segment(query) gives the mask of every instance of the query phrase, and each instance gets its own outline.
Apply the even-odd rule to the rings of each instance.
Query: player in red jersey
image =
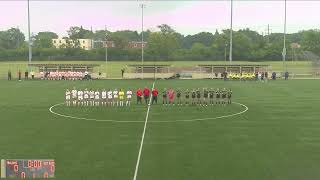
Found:
[[[138,103],[142,104],[142,93],[143,93],[141,89],[139,88],[136,93],[137,97],[137,104],[140,104]]]
[[[174,105],[174,94],[175,94],[173,89],[171,87],[168,91],[169,102],[169,106],[170,104],[173,105]]]
[[[152,88],[152,105],[153,103],[157,104],[158,90],[154,88],[153,90]]]
[[[146,104],[150,103],[148,102],[150,94],[150,91],[146,86],[143,91],[145,102]]]

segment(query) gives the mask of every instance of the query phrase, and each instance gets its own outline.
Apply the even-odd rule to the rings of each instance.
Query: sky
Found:
[[[136,30],[141,33],[141,9],[138,5],[142,3],[146,4],[144,11],[144,28],[156,31],[157,25],[164,24],[168,24],[177,31],[185,35],[194,34],[204,31],[213,33],[230,27],[230,1],[226,0],[214,1],[140,1],[136,0],[128,1],[87,1],[81,0],[77,1],[59,0],[58,1],[40,0],[36,1],[30,0],[31,24],[31,32],[36,33],[42,31],[51,31],[55,32],[60,36],[66,36],[70,26],[82,26],[87,29],[97,30],[102,29],[106,26],[108,30],[114,31],[119,30]],[[278,0],[260,1],[244,0],[242,1],[234,0],[233,23],[234,30],[245,28],[249,28],[260,33],[267,33],[268,23],[270,26],[270,32],[283,32],[284,6],[284,1]],[[307,1],[287,0],[287,29],[288,33],[293,33],[305,29],[320,29],[320,1]],[[12,27],[19,27],[27,35],[27,0],[6,1],[0,0],[0,31],[8,29]]]

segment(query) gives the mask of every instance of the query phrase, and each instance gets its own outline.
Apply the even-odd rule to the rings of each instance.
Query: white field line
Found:
[[[250,109],[245,105],[237,102],[233,102],[231,103],[239,105],[245,108],[243,111],[236,113],[222,116],[212,117],[203,118],[191,119],[170,120],[163,120],[153,121],[149,121],[149,123],[170,123],[185,122],[204,121],[218,119],[236,116],[239,115],[240,115],[248,111]],[[126,121],[107,119],[98,119],[92,118],[78,117],[67,115],[61,114],[54,111],[53,112],[53,108],[64,104],[65,103],[58,103],[60,104],[56,104],[50,107],[49,110],[52,114],[63,117],[73,119],[78,119],[88,121],[103,122],[122,123],[142,123],[146,122],[142,120],[140,121],[134,121],[126,120]]]
[[[149,113],[151,105],[152,96],[152,92],[150,97],[148,106],[145,120],[144,127],[141,140],[138,156],[136,164],[135,171],[133,178],[133,180],[136,180],[137,178],[137,176],[139,168],[140,161],[143,147],[145,134],[147,126]],[[154,80],[152,87],[153,90],[155,83],[155,82]]]

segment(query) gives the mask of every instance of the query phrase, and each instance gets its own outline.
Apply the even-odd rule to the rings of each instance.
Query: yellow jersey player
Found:
[[[124,102],[124,96],[125,94],[123,90],[121,88],[119,91],[119,105],[122,106],[124,105],[123,100]]]

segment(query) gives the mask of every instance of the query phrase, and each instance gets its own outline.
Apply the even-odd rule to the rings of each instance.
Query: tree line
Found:
[[[229,38],[230,30],[228,29],[213,33],[209,32],[201,32],[194,35],[189,35],[185,36],[178,32],[168,25],[164,24],[157,26],[157,31],[152,31],[148,30],[144,32],[144,39],[147,43],[144,53],[144,58],[146,61],[161,60],[211,60],[220,61],[227,60],[229,56]],[[248,28],[233,31],[233,60],[257,61],[272,60],[282,60],[283,38],[283,33],[272,33],[268,35],[262,35]],[[52,38],[59,38],[55,32],[39,32],[32,36],[33,60],[105,60],[105,50],[101,43],[95,43],[93,50],[85,50],[80,48],[77,44],[72,47],[67,45],[62,48],[55,48],[52,43]],[[108,48],[108,56],[109,60],[137,60],[141,59],[141,49],[131,49],[126,46],[129,41],[141,41],[142,34],[136,31],[127,30],[111,32],[110,31],[100,30],[93,32],[80,26],[69,27],[68,36],[62,38],[71,40],[82,39],[92,39],[95,41],[114,41],[117,47]],[[28,56],[28,43],[23,33],[18,28],[11,28],[4,31],[0,31],[0,60],[4,61],[17,60],[26,60]],[[304,51],[310,51],[320,55],[320,30],[316,29],[310,30],[305,30],[295,33],[287,34],[286,43],[288,58],[294,54],[298,54]],[[293,45],[293,43],[301,45],[298,47]]]

